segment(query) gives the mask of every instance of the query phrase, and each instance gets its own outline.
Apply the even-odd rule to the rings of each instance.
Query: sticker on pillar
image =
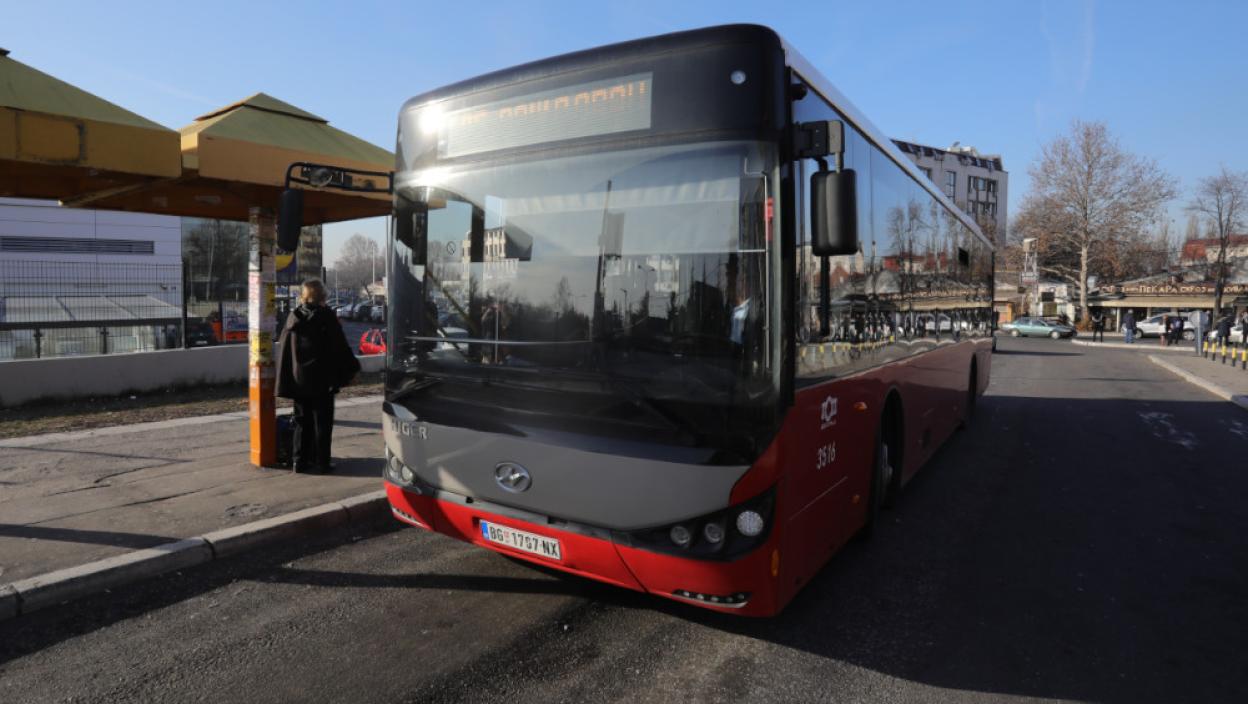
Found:
[[[250,336],[250,363],[253,365],[272,365],[272,350],[273,346],[271,333],[267,331],[253,331]]]
[[[263,282],[261,286],[261,301],[263,309],[264,320],[272,320],[276,314],[275,301],[275,284],[270,281],[268,282]]]

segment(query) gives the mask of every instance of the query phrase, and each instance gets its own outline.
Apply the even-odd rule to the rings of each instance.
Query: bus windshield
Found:
[[[500,383],[620,388],[650,400],[722,405],[774,398],[769,316],[770,174],[776,162],[768,146],[755,142],[720,141],[594,153],[546,159],[435,168],[398,175],[391,269],[390,369],[437,377],[474,377]]]

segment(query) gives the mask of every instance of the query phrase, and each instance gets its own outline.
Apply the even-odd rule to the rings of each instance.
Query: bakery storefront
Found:
[[[1214,301],[1214,284],[1210,282],[1169,283],[1128,283],[1102,286],[1089,297],[1089,306],[1094,310],[1098,308],[1109,315],[1113,323],[1112,329],[1118,329],[1127,310],[1133,311],[1137,321],[1156,315],[1170,313],[1186,313],[1198,310],[1213,313]],[[1239,317],[1248,306],[1248,283],[1227,283],[1224,288],[1222,302],[1224,311],[1229,310]]]

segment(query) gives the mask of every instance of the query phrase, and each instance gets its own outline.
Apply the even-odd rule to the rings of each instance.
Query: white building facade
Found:
[[[177,345],[177,329],[168,322],[182,317],[182,249],[181,218],[168,216],[65,208],[51,201],[0,199],[0,360],[160,349]]]

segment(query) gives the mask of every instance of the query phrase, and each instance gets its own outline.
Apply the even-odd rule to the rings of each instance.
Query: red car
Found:
[[[360,339],[359,348],[359,354],[364,355],[385,354],[387,349],[385,330],[378,328],[365,331]]]

